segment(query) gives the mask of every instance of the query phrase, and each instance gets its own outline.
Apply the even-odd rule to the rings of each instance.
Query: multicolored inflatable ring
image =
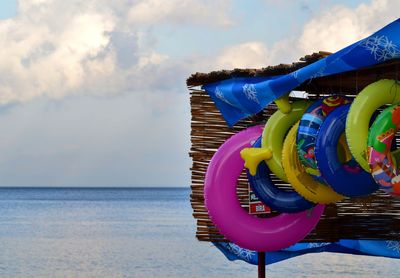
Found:
[[[397,81],[393,80],[383,79],[369,85],[362,90],[355,99],[352,104],[346,120],[346,136],[351,153],[355,159],[366,172],[370,171],[370,169],[366,155],[369,125],[371,118],[376,110],[380,107],[387,104],[396,104],[400,103],[400,86]]]
[[[371,127],[368,138],[368,161],[372,175],[375,180],[380,186],[380,188],[393,195],[400,195],[400,171],[396,165],[396,162],[392,154],[391,149],[392,143],[397,131],[400,129],[400,106],[394,105],[383,110],[379,116],[376,119]]]
[[[206,174],[204,192],[205,196],[205,204],[211,219],[218,229],[227,239],[244,248],[261,252],[266,251],[276,251],[290,246],[303,239],[317,224],[324,210],[324,205],[318,205],[311,209],[303,212],[288,214],[283,213],[277,216],[265,219],[252,216],[247,213],[241,206],[237,197],[236,191],[237,181],[244,167],[244,162],[239,154],[242,149],[251,147],[251,142],[254,142],[262,133],[262,126],[255,126],[240,132],[234,135],[230,138],[219,148],[210,161]]]
[[[297,133],[296,141],[299,158],[304,167],[306,172],[321,182],[325,183],[317,166],[317,162],[315,154],[316,137],[319,133],[320,127],[328,115],[337,108],[344,104],[349,103],[350,100],[342,96],[331,96],[315,101],[305,112],[300,121],[300,124]]]

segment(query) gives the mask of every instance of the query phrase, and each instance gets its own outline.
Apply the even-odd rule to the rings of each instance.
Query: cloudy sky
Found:
[[[304,0],[295,1],[253,0],[112,0],[0,0],[0,186],[188,186],[190,182],[190,160],[188,156],[190,145],[190,118],[189,95],[184,81],[192,72],[243,67],[256,67],[291,62],[304,55],[320,50],[335,51],[369,34],[397,18],[400,1],[354,1]]]

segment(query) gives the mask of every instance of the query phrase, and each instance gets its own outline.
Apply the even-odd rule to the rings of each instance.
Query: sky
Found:
[[[96,186],[119,187],[129,186],[152,187],[177,186],[188,187],[190,183],[190,117],[189,94],[184,82],[191,73],[245,67],[257,68],[282,63],[290,63],[307,54],[320,50],[334,52],[374,32],[397,18],[400,2],[384,0],[362,1],[301,0],[297,1],[259,0],[112,0],[1,0],[0,6],[0,186]]]

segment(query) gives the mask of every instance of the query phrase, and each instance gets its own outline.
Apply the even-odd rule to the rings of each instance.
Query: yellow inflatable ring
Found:
[[[294,189],[296,191],[305,198],[310,201],[315,203],[326,204],[333,203],[341,200],[345,197],[337,193],[331,188],[313,179],[306,171],[299,159],[296,146],[296,136],[299,123],[298,121],[290,130],[284,142],[282,154],[282,164],[288,180]]]
[[[290,112],[286,114],[280,110],[277,110],[268,120],[265,126],[262,136],[262,145],[261,145],[263,149],[268,149],[272,151],[272,158],[265,160],[271,172],[275,174],[278,178],[286,182],[288,182],[287,178],[282,166],[282,153],[283,143],[286,135],[290,128],[298,121],[299,121],[305,111],[311,103],[310,101],[296,101],[292,103],[292,108]]]
[[[346,136],[350,150],[354,158],[366,172],[370,172],[370,168],[367,159],[366,155],[369,125],[373,113],[380,107],[386,104],[396,104],[400,103],[400,85],[394,80],[383,79],[369,85],[362,90],[355,99],[350,108],[346,122]]]
[[[301,117],[311,103],[311,102],[303,100],[294,102],[290,104],[287,96],[275,101],[278,107],[278,109],[268,120],[263,131],[262,138],[261,148],[246,148],[241,151],[241,156],[245,162],[245,166],[249,171],[252,176],[256,175],[258,164],[264,160],[273,174],[287,183],[287,179],[281,163],[283,142],[286,135],[289,130]]]

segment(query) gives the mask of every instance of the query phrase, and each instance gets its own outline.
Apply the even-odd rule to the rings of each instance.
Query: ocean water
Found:
[[[195,223],[189,201],[189,189],[94,189],[54,188],[44,189],[26,188],[20,189],[2,188],[0,192],[0,277],[208,277],[257,277],[257,267],[241,261],[229,262],[213,245],[195,240]],[[400,277],[400,261],[393,259],[326,253],[303,255],[302,256],[267,266],[267,277]]]

